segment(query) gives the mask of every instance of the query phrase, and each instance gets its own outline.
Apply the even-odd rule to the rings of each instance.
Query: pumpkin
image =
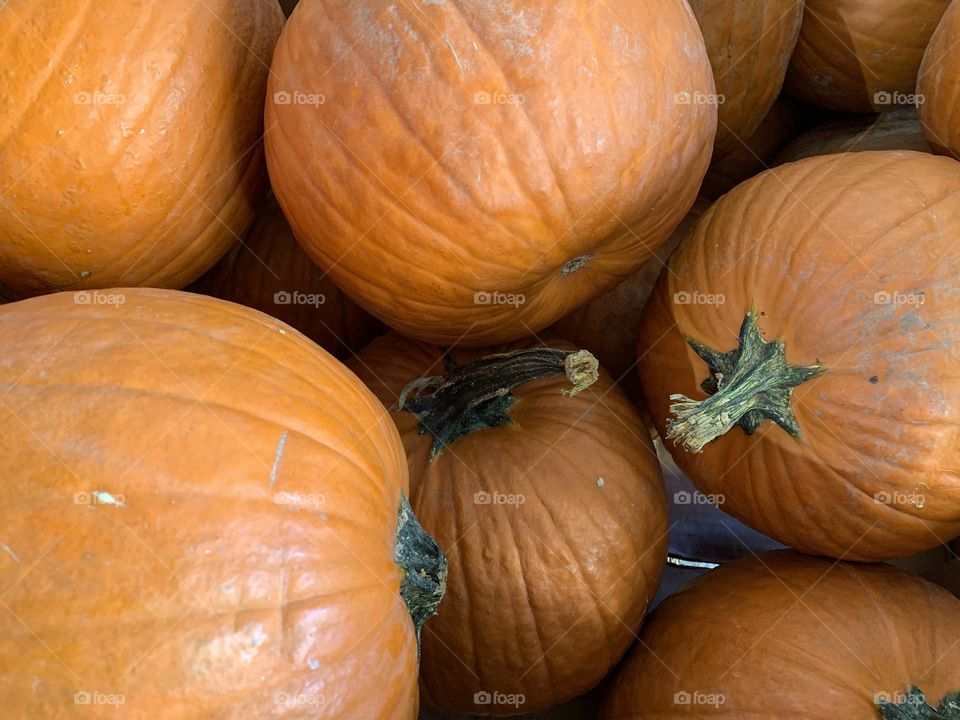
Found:
[[[384,330],[381,324],[366,313],[342,293],[328,277],[314,265],[298,244],[274,197],[271,193],[266,198],[254,224],[242,243],[237,244],[219,263],[188,289],[261,310],[293,326],[336,357],[343,358],[360,349]]]
[[[425,703],[450,712],[503,715],[537,712],[577,696],[600,681],[628,647],[657,588],[666,555],[666,502],[659,468],[643,421],[604,371],[590,387],[571,397],[563,393],[585,387],[587,370],[566,362],[589,355],[564,344],[449,351],[445,367],[440,348],[391,333],[376,340],[348,364],[384,403],[394,406],[393,416],[404,442],[411,478],[410,501],[418,518],[448,556],[451,570],[441,611],[424,630],[420,688]]]
[[[0,121],[0,271],[0,281],[14,297],[71,289],[107,288],[118,284],[181,287],[201,276],[247,229],[264,192],[266,175],[261,143],[262,107],[271,55],[280,32],[282,15],[275,0],[213,0],[201,3],[98,3],[90,6],[64,0],[8,0],[0,13],[0,57],[8,70],[0,76],[0,104],[9,109]]]
[[[636,374],[636,326],[643,306],[669,256],[685,236],[690,233],[697,221],[710,206],[710,202],[704,198],[698,198],[693,207],[668,240],[658,249],[656,257],[644,264],[640,269],[611,291],[572,312],[554,324],[549,331],[592,353],[620,386],[643,410]]]
[[[735,150],[758,129],[780,92],[788,65],[796,44],[803,15],[803,0],[690,0],[690,5],[702,30],[716,85],[718,109],[718,128],[713,155],[719,156]]]
[[[781,96],[776,101],[753,134],[744,138],[730,151],[713,159],[701,187],[701,196],[714,200],[745,180],[768,168],[777,152],[803,129],[805,124],[804,109],[798,103],[787,96]]]
[[[716,105],[690,102],[691,96],[714,93],[713,81],[701,34],[687,4],[671,0],[506,0],[494,3],[395,3],[379,0],[336,3],[301,0],[277,47],[268,88],[266,150],[273,188],[298,240],[322,269],[365,309],[403,333],[437,343],[479,346],[529,336],[622,281],[654,255],[693,204],[710,156],[716,125]]]
[[[955,719],[960,715],[960,601],[933,584],[889,566],[842,563],[777,551],[727,564],[705,574],[661,604],[645,624],[638,641],[616,674],[600,713],[600,720],[669,720],[694,717],[889,720]]]
[[[385,410],[346,368],[291,328],[253,310],[211,298],[171,290],[115,289],[101,292],[53,294],[0,307],[0,335],[5,342],[0,374],[0,470],[4,478],[0,491],[0,584],[4,589],[0,626],[0,693],[9,717],[62,718],[75,716],[76,704],[117,705],[123,718],[358,718],[414,720],[417,710],[417,647],[419,628],[442,592],[445,560],[410,514],[403,448]]]
[[[960,159],[960,119],[957,100],[960,96],[960,63],[957,56],[956,48],[960,38],[960,4],[953,2],[943,16],[927,47],[920,69],[917,83],[920,117],[927,139],[937,152]]]
[[[658,430],[678,464],[702,492],[726,498],[722,508],[759,531],[802,551],[854,560],[877,560],[908,555],[960,534],[960,482],[952,469],[959,460],[953,428],[960,419],[958,358],[960,297],[953,289],[960,270],[955,238],[960,232],[960,165],[949,159],[916,152],[876,151],[814,157],[780,166],[743,183],[715,203],[672,256],[645,307],[638,334],[640,382]]]
[[[813,128],[792,140],[774,157],[773,164],[780,164],[818,155],[875,150],[912,150],[920,152],[931,152],[930,147],[926,140],[917,115],[917,107],[909,106],[889,110],[876,116],[853,115],[838,119]]]
[[[897,105],[915,105],[917,73],[927,45],[950,0],[918,0],[906,4],[899,0],[806,0],[800,35],[787,72],[785,87],[794,96],[807,103],[845,112],[880,112]]]

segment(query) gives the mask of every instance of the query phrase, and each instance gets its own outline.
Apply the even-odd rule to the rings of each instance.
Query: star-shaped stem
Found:
[[[751,435],[765,419],[772,420],[794,437],[799,437],[800,431],[790,405],[793,388],[826,371],[822,366],[796,366],[787,362],[785,346],[780,340],[764,341],[758,328],[756,312],[752,309],[746,313],[740,329],[738,347],[726,352],[714,350],[688,337],[687,342],[708,366],[711,375],[700,385],[710,396],[699,402],[680,394],[671,395],[670,399],[676,401],[669,407],[674,416],[667,423],[667,437],[691,452],[700,452],[706,444],[723,435],[736,425]]]
[[[944,697],[937,708],[930,706],[924,695],[916,686],[912,686],[905,694],[901,694],[900,701],[896,702],[888,698],[887,693],[881,693],[876,702],[878,714],[882,720],[960,720],[960,692],[953,692]]]

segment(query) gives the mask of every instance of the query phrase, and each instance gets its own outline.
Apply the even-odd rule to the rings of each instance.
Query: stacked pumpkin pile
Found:
[[[0,2],[0,129],[0,542],[0,696],[6,717],[405,719],[470,715],[600,718],[960,718],[960,601],[945,589],[884,562],[947,545],[960,531],[960,0],[619,0],[381,1],[302,0],[287,21],[277,0],[112,3]],[[700,491],[742,522],[791,548],[722,564],[650,611],[667,557],[671,514],[653,441],[657,437]],[[550,711],[593,689],[586,702]]]

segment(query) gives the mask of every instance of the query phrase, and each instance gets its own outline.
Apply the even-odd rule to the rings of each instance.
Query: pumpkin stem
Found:
[[[790,405],[793,388],[826,371],[822,366],[796,366],[787,362],[784,345],[780,340],[764,341],[758,329],[756,311],[751,308],[746,314],[740,329],[738,347],[727,352],[713,350],[688,337],[687,342],[709,367],[710,376],[700,385],[709,397],[699,402],[680,394],[671,395],[669,399],[677,401],[669,407],[674,416],[667,423],[667,438],[679,443],[689,452],[699,453],[706,444],[721,436],[735,426],[740,426],[748,435],[753,433],[765,419],[770,419],[794,437],[799,437],[800,431]]]
[[[911,686],[906,694],[898,694],[899,702],[894,702],[887,693],[880,693],[876,701],[879,717],[885,720],[960,720],[960,692],[953,692],[944,697],[937,708],[930,707],[923,693],[915,686]]]
[[[412,618],[416,634],[419,658],[422,626],[427,620],[437,614],[437,608],[445,593],[448,567],[447,558],[434,539],[424,530],[415,516],[406,495],[401,493],[394,559],[402,574],[400,593]]]
[[[563,392],[571,396],[590,386],[598,377],[598,361],[586,350],[566,350],[546,348],[532,348],[490,355],[465,365],[449,369],[445,375],[425,377],[412,381],[403,389],[396,409],[411,412],[420,419],[420,433],[430,433],[433,437],[430,459],[431,463],[451,442],[476,429],[505,425],[511,422],[507,411],[513,400],[512,389],[531,380],[564,374],[574,387]]]

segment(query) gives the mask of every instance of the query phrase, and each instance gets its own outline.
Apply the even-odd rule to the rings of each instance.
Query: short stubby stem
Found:
[[[435,615],[445,592],[448,567],[447,558],[434,539],[420,525],[406,496],[401,493],[394,553],[394,560],[402,572],[400,593],[410,613],[415,629],[419,653],[422,624]]]

